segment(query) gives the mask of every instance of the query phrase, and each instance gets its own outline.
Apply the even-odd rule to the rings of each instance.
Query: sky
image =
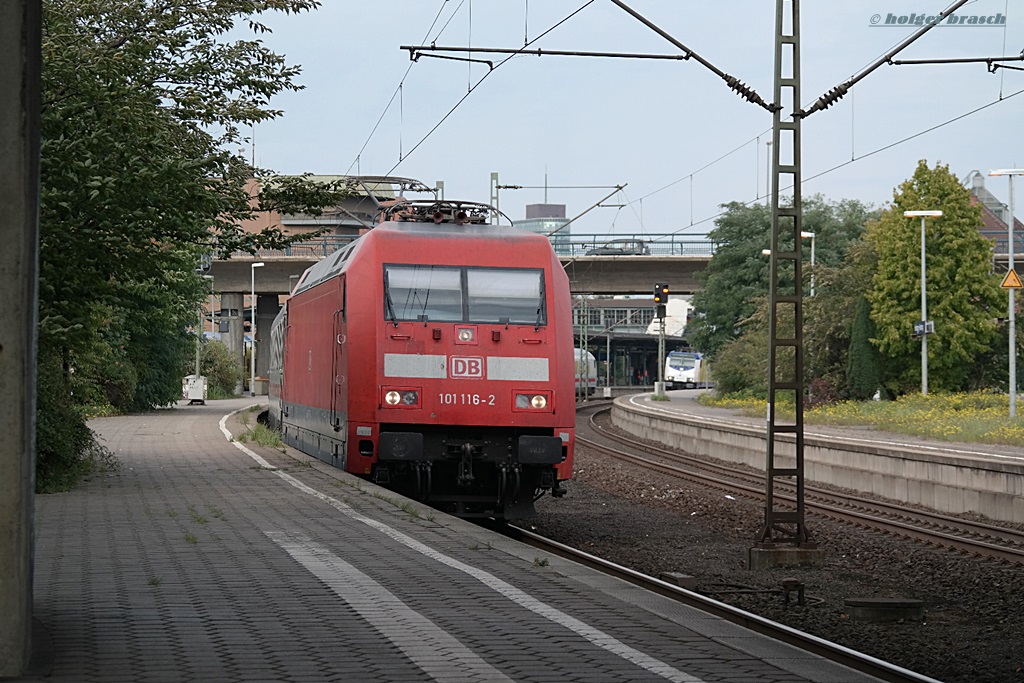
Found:
[[[445,183],[445,197],[490,203],[492,172],[500,184],[524,187],[499,190],[500,209],[512,219],[524,218],[527,203],[565,203],[568,218],[585,213],[572,225],[572,234],[704,235],[725,202],[766,201],[771,114],[732,92],[722,79],[696,61],[517,55],[475,55],[500,67],[424,57],[413,63],[401,45],[466,46],[555,50],[678,55],[680,50],[609,0],[326,0],[316,13],[265,17],[273,32],[260,37],[268,46],[302,68],[303,91],[275,96],[270,105],[285,114],[255,127],[253,155],[258,166],[282,173],[393,175]],[[971,171],[1024,167],[1024,70],[999,69],[992,73],[977,64],[880,66],[831,107],[805,118],[802,128],[803,193],[833,200],[854,199],[883,208],[921,159],[945,165],[963,181]],[[801,100],[806,108],[828,90],[859,73],[914,32],[898,18],[941,12],[954,0],[802,0],[801,5]],[[630,7],[721,70],[738,78],[770,102],[773,98],[775,1],[625,0]],[[1024,5],[1008,0],[973,0],[955,12],[963,19],[1005,16],[1004,25],[939,25],[901,52],[895,60],[1017,56],[1024,50]],[[987,188],[1006,203],[1009,194],[1007,178],[986,178]],[[1024,205],[1024,183],[1017,182],[1016,207]],[[618,184],[626,187],[594,208]]]

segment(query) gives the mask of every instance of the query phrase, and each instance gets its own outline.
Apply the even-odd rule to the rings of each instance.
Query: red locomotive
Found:
[[[467,517],[519,518],[534,515],[533,502],[546,492],[562,497],[562,482],[571,477],[575,432],[574,363],[568,278],[546,237],[510,227],[486,224],[493,208],[475,203],[402,199],[383,209],[382,223],[305,272],[276,321],[271,334],[270,423],[281,430],[285,442],[326,462],[457,515]]]

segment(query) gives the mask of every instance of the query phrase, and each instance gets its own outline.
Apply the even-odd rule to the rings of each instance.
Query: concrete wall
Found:
[[[0,677],[17,676],[28,669],[31,653],[34,459],[35,451],[35,393],[38,230],[40,47],[40,4],[38,0],[5,1],[0,3],[0,114],[0,203],[5,217],[0,226],[0,307],[4,312],[4,321],[0,328],[0,422],[3,426],[3,437],[0,441]]]
[[[221,339],[243,369],[243,376],[249,377],[249,367],[245,365],[244,350],[244,295],[240,293],[224,292],[221,296],[221,309],[220,322],[226,326],[227,330],[221,333]],[[239,382],[235,389],[235,393],[241,394],[243,390],[243,382]]]
[[[953,514],[975,512],[997,521],[1024,523],[1024,463],[986,459],[925,448],[898,448],[835,436],[820,437],[804,434],[805,481],[835,485]],[[631,434],[695,454],[748,465],[764,470],[766,458],[766,427],[719,421],[696,415],[671,414],[629,403],[628,398],[616,399],[612,412],[612,423]],[[776,460],[779,467],[793,466],[795,448],[793,439],[783,435],[777,437]]]

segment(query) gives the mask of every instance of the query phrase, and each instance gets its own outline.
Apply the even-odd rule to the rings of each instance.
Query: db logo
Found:
[[[452,357],[450,360],[450,377],[455,378],[483,378],[483,359],[479,357]]]

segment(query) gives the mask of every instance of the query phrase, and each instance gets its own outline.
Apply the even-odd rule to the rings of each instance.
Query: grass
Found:
[[[190,533],[186,533],[184,536],[185,541],[190,544],[194,545],[198,543],[198,538],[194,534]]]
[[[817,407],[804,413],[805,424],[841,426],[869,426],[884,431],[930,439],[975,443],[1018,445],[1024,441],[1024,419],[1009,419],[1009,401],[1007,395],[989,392],[947,394],[933,393],[928,395],[908,394],[894,401],[843,402]],[[748,397],[731,397],[713,398],[706,395],[702,404],[738,410],[748,415],[763,416],[766,410],[765,400]],[[780,410],[785,414],[786,406],[779,406]]]
[[[275,430],[271,429],[260,423],[256,423],[248,432],[238,435],[237,440],[243,443],[252,442],[260,446],[273,448],[279,450],[284,451],[284,445],[279,432]],[[241,422],[248,427],[248,420],[244,419]]]
[[[187,506],[191,514],[193,520],[200,525],[204,525],[208,523],[208,519],[197,511],[191,504]]]

